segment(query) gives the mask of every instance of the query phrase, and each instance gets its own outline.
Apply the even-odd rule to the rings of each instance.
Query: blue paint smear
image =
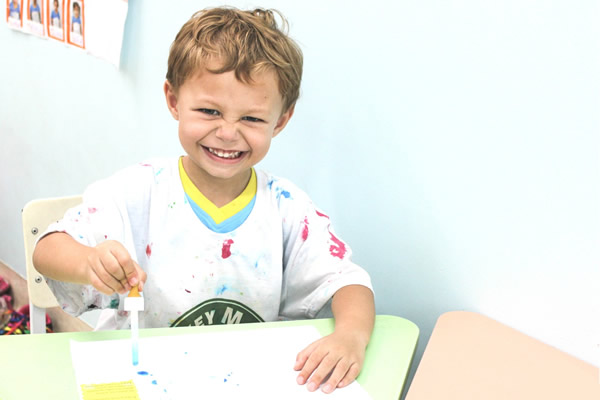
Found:
[[[223,285],[219,288],[216,291],[216,295],[220,295],[224,293],[226,290],[230,290],[229,289],[225,284]]]
[[[153,385],[157,385],[157,381],[155,380],[153,380],[152,383]]]
[[[140,375],[145,376],[150,374],[146,371],[138,371],[138,375]]]
[[[269,189],[272,189],[272,187],[274,180],[272,179],[268,181],[267,185]]]
[[[291,198],[291,196],[290,192],[287,191],[282,189],[281,187],[278,187],[275,189],[277,198],[279,201],[282,196],[287,199]]]

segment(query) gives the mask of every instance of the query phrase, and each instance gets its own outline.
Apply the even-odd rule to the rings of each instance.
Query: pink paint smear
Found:
[[[330,246],[330,253],[333,257],[337,257],[341,259],[343,259],[346,253],[346,247],[345,243],[340,240],[334,235],[330,232],[329,232],[331,236],[331,240],[336,244]]]
[[[235,242],[231,239],[228,239],[224,241],[222,248],[222,258],[225,259],[231,256],[231,245]]]
[[[308,220],[306,216],[305,216],[304,220],[304,224],[302,232],[302,238],[305,242],[307,240],[309,232],[308,224]]]
[[[336,244],[330,246],[329,250],[331,255],[334,257],[338,257],[339,259],[343,259],[347,251],[345,243],[336,237],[330,230],[328,225],[328,230],[331,237],[331,241]],[[327,215],[322,213],[317,210],[315,210],[318,216],[324,217],[328,219],[330,218]]]

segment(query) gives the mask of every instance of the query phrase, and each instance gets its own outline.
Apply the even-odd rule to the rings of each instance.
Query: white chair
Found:
[[[24,238],[25,253],[30,312],[30,333],[46,333],[45,315],[47,309],[58,307],[53,314],[49,313],[53,319],[53,325],[58,316],[63,327],[60,331],[74,331],[91,330],[90,326],[82,320],[67,315],[62,312],[56,299],[46,283],[45,279],[33,266],[32,257],[36,240],[45,231],[49,224],[62,218],[68,209],[82,202],[82,196],[63,197],[34,200],[26,204],[22,211],[22,222]]]

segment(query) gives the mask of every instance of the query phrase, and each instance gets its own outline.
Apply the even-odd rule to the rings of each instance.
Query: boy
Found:
[[[336,332],[313,343],[299,353],[294,368],[300,372],[297,381],[313,392],[324,382],[322,390],[329,393],[352,382],[359,373],[374,322],[374,304],[368,274],[350,261],[350,248],[334,235],[328,216],[314,206],[308,197],[292,183],[253,168],[267,153],[271,139],[283,130],[293,113],[299,93],[303,56],[295,43],[278,27],[272,10],[241,11],[233,8],[216,8],[198,12],[182,27],[171,47],[164,90],[168,109],[179,124],[179,138],[186,155],[177,160],[155,160],[129,168],[86,189],[83,205],[71,210],[39,241],[34,254],[34,265],[42,273],[67,311],[78,314],[95,307],[120,309],[98,323],[101,328],[127,327],[127,317],[119,300],[135,284],[143,289],[146,306],[143,317],[147,327],[270,321],[282,318],[312,318],[331,300]]]

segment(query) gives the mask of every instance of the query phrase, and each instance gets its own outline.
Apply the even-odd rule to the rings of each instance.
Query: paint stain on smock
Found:
[[[343,259],[347,251],[345,243],[343,242],[334,235],[328,227],[328,231],[330,234],[330,239],[334,244],[331,245],[329,249],[331,255],[340,259]],[[327,215],[322,213],[315,209],[317,215],[328,219],[330,218]]]
[[[223,284],[222,286],[217,289],[216,289],[215,293],[216,295],[220,295],[224,293],[225,291],[229,290],[229,287],[227,285]]]
[[[343,259],[346,253],[346,247],[345,243],[340,240],[334,235],[330,232],[331,240],[332,241],[336,244],[330,246],[330,253],[333,257],[337,257],[341,259]]]
[[[308,224],[309,224],[307,217],[306,215],[303,222],[302,237],[302,238],[305,242],[307,240],[309,232]]]
[[[222,258],[225,259],[231,256],[231,245],[235,242],[231,239],[226,239],[228,240],[225,240],[222,246]]]

